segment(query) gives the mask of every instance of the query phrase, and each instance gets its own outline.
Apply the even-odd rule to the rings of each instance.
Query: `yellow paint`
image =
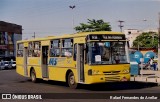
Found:
[[[24,76],[24,69],[22,65],[16,65],[16,72],[23,76]]]
[[[91,84],[96,83],[100,83],[113,82],[117,82],[121,81],[123,77],[126,77],[129,82],[130,78],[130,74],[129,73],[127,74],[111,75],[109,76],[103,75],[98,75],[90,76],[86,76],[85,84]],[[119,76],[120,78],[120,79],[115,81],[106,81],[106,78],[104,77],[108,77],[108,79],[109,80],[111,80],[109,78],[116,77]]]
[[[42,75],[41,66],[28,66],[28,75],[30,75],[30,71],[31,67],[33,67],[35,71],[37,79],[38,78],[42,78]]]
[[[50,42],[51,41],[47,40],[45,41],[41,41],[41,45],[44,46],[48,46]]]
[[[24,75],[24,70],[23,66],[24,68],[23,63],[23,57],[17,57],[16,60],[16,72],[20,74],[20,75]]]
[[[129,70],[130,66],[129,64],[123,64],[119,65],[95,65],[91,66],[87,65],[85,67],[85,77],[86,81],[85,79],[85,84],[100,83],[104,82],[108,82],[104,80],[105,78],[106,77],[110,77],[119,76],[120,78],[120,79],[116,81],[118,81],[122,80],[123,77],[126,77],[129,81],[130,79],[130,73],[125,73],[124,70]],[[113,72],[115,71],[119,71],[118,74],[114,75],[113,75],[110,73],[107,74],[109,75],[105,75],[104,71],[105,72]],[[88,70],[91,69],[93,70],[91,71],[97,72],[96,74],[92,75],[88,75]],[[103,80],[101,80],[102,78]]]
[[[28,42],[25,42],[24,45],[24,47],[28,47]]]
[[[16,65],[23,65],[24,61],[24,58],[22,57],[17,57],[16,60]]]
[[[74,43],[85,43],[86,41],[85,42],[85,37],[77,37],[79,38],[74,38]]]
[[[40,65],[41,64],[41,60],[40,57],[28,57],[28,65]]]

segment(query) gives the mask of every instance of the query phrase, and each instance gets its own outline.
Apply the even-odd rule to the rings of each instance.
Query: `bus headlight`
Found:
[[[125,73],[129,73],[129,69],[125,69],[121,72]]]
[[[99,74],[99,71],[97,70],[93,70],[92,73],[94,75]]]
[[[97,70],[95,70],[89,69],[88,71],[88,75],[97,75],[101,73]]]

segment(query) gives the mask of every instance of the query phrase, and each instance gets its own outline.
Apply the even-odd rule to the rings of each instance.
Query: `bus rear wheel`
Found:
[[[36,82],[37,82],[36,74],[34,69],[32,69],[30,74],[31,76],[31,81],[35,83]]]
[[[74,76],[73,72],[71,72],[68,74],[68,78],[67,82],[69,87],[73,89],[76,89],[78,85],[75,80],[75,76]]]

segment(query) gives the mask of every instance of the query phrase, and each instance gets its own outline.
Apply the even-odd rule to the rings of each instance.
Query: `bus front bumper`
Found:
[[[130,81],[130,74],[128,74],[130,73],[126,74],[112,75],[89,75],[91,76],[88,75],[85,81],[85,84],[91,84],[100,83],[113,82],[117,82]]]

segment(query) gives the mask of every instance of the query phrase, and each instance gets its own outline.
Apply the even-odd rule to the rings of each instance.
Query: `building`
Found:
[[[2,59],[5,60],[7,59],[8,60],[14,59],[16,55],[16,41],[18,40],[22,40],[22,26],[20,25],[15,24],[2,21],[0,21],[0,57],[2,61]]]
[[[126,29],[128,30],[124,30],[124,35],[125,33],[126,37],[129,41],[129,44],[131,48],[133,46],[133,42],[136,38],[138,36],[143,33],[136,29]]]
[[[146,29],[148,30],[143,30],[144,33],[151,32],[158,34],[158,29]]]

